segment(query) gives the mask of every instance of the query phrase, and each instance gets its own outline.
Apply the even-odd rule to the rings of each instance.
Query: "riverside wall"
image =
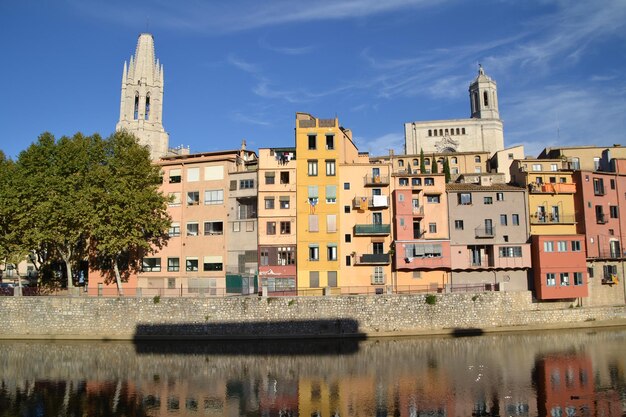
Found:
[[[569,303],[542,304],[534,303],[530,291],[466,294],[437,294],[435,304],[428,304],[426,295],[403,295],[296,297],[160,298],[30,297],[0,297],[0,339],[118,339],[123,340],[161,338],[184,339],[239,338],[379,336],[398,335],[474,333],[493,331],[592,326],[596,323],[626,323],[626,306],[588,307],[570,307]]]

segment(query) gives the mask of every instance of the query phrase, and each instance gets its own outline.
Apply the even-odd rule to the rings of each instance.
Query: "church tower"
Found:
[[[469,89],[471,109],[471,118],[486,119],[499,119],[498,103],[496,82],[484,73],[483,67],[479,65],[478,77],[471,83]]]
[[[140,144],[149,146],[153,161],[167,155],[168,150],[169,134],[163,129],[162,120],[163,88],[164,86],[163,67],[155,57],[153,36],[145,32],[139,36],[135,53],[130,59],[130,63],[124,62],[121,91],[120,118],[116,126],[117,131],[124,130],[135,135],[139,140]]]

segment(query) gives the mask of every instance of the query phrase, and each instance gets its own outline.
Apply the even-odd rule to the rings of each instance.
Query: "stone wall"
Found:
[[[288,297],[170,298],[164,299],[138,298],[40,297],[0,297],[0,338],[117,339],[133,339],[167,337],[182,338],[293,337],[356,336],[397,334],[450,333],[467,331],[480,332],[520,326],[557,327],[596,321],[626,319],[626,306],[562,308],[561,304],[550,310],[533,303],[530,292],[494,292],[471,294],[438,294],[434,304],[428,304],[426,295],[397,295],[326,297]]]

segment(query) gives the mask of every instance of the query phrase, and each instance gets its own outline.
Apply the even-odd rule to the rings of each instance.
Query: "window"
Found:
[[[316,215],[309,215],[309,232],[318,232],[319,230],[319,223],[318,216]]]
[[[464,224],[463,220],[456,220],[454,221],[455,229],[458,230],[463,230],[464,228]]]
[[[610,188],[613,190],[615,190],[616,184],[615,179],[610,179]]]
[[[134,120],[138,120],[139,102],[139,94],[137,93],[135,94],[134,109]]]
[[[497,193],[496,194],[496,200],[499,201],[504,201],[504,193],[500,192],[499,192]]]
[[[346,266],[351,266],[351,257],[350,255],[346,255],[345,258]]]
[[[265,175],[265,184],[275,184],[275,173],[273,172],[266,172]]]
[[[461,205],[471,205],[472,203],[472,198],[471,193],[459,193],[458,196],[458,204]]]
[[[532,167],[532,171],[541,171],[542,169],[542,165],[540,164],[533,164]]]
[[[554,250],[554,242],[550,241],[544,241],[544,252],[553,252]]]
[[[566,252],[567,250],[567,241],[557,241],[557,251],[560,252]]]
[[[198,259],[196,258],[187,258],[186,261],[186,271],[189,272],[194,272],[198,271]]]
[[[500,223],[502,226],[506,226],[508,223],[507,215],[505,214],[501,214],[500,217]]]
[[[274,197],[265,197],[264,202],[265,200],[265,209],[274,209],[275,207]]]
[[[311,150],[315,150],[316,148],[316,135],[310,134],[312,135],[308,135],[308,149]]]
[[[267,222],[266,225],[266,234],[269,235],[275,235],[276,233],[276,222]]]
[[[618,206],[609,206],[610,216],[612,218],[618,218]]]
[[[345,182],[343,186],[344,190],[350,190],[350,184],[349,182]]]
[[[169,193],[169,200],[170,198],[169,206],[179,206],[181,203],[181,193],[179,192],[171,192],[173,193]]]
[[[260,265],[265,266],[269,265],[269,252],[267,249],[263,249],[261,250],[260,251]]]
[[[337,215],[335,214],[331,214],[327,215],[327,231],[328,233],[332,233],[337,232],[337,226],[336,221]]]
[[[453,164],[457,164],[458,162],[457,158],[455,157],[453,157],[450,159],[450,163]]]
[[[160,272],[161,270],[161,258],[143,258],[142,263],[142,271],[145,272]]]
[[[240,232],[240,222],[236,221],[237,222],[233,222],[233,232]]]
[[[599,196],[601,196],[605,194],[605,192],[602,178],[594,178],[593,181],[594,191],[594,195]]]
[[[180,268],[180,262],[179,258],[168,258],[167,271],[170,272],[178,272]]]
[[[426,198],[427,203],[440,203],[440,196],[438,195],[427,195]]]
[[[222,271],[223,269],[223,263],[219,262],[207,262],[206,259],[203,263],[203,271]]]
[[[581,241],[571,241],[571,249],[573,252],[577,252],[581,251]]]
[[[418,159],[413,159],[412,161],[412,165],[415,167],[419,166],[419,162]]]
[[[555,278],[555,274],[553,273],[547,273],[546,276],[546,285],[549,286],[555,286],[556,284]]]
[[[336,203],[336,197],[337,187],[334,185],[327,185],[325,189],[326,195],[326,203],[328,204],[332,204]]]
[[[239,189],[250,189],[254,188],[254,180],[252,179],[243,179],[245,180],[240,180]]]
[[[491,197],[484,197],[483,201],[485,205],[489,205],[493,204],[493,198]]]
[[[279,197],[280,209],[289,209],[290,207],[290,197],[288,196],[281,196]]]
[[[429,223],[429,233],[437,233],[437,224],[435,223]]]
[[[560,273],[560,285],[563,286],[569,286],[569,273],[565,272],[566,273]]]
[[[421,179],[416,177],[415,177],[411,179],[411,182],[412,186],[421,186]]]
[[[384,270],[382,266],[375,266],[374,269],[372,277],[372,284],[377,285],[381,285],[385,283],[385,281]]]
[[[594,269],[593,267],[589,267],[588,266],[587,271],[589,278],[593,278],[594,276]]]
[[[280,224],[280,233],[284,235],[285,234],[291,234],[291,222],[289,221],[281,221]]]
[[[328,287],[337,287],[337,271],[328,271],[327,274]]]
[[[319,246],[317,245],[309,245],[309,261],[319,261]]]
[[[408,178],[400,178],[399,181],[399,185],[402,186],[407,186],[409,185],[409,181]]]
[[[189,236],[198,236],[199,234],[199,224],[196,222],[189,222],[191,223],[187,223],[186,230],[187,230],[186,235]]]
[[[319,286],[319,271],[310,271],[309,274],[309,287],[312,288],[318,288]]]
[[[558,165],[556,164],[551,164],[550,166],[550,170],[553,171],[558,171]]]
[[[434,178],[430,177],[428,177],[424,179],[424,185],[429,186],[433,186],[435,185]]]
[[[327,133],[326,138],[326,149],[329,150],[334,150],[334,135],[328,135]]]
[[[477,155],[477,156],[474,157],[475,164],[476,163],[480,163],[481,161],[481,157]]]
[[[211,221],[209,222],[204,222],[204,235],[222,235],[223,233],[223,222],[219,221]]]
[[[280,184],[289,184],[290,178],[289,172],[287,171],[281,171],[280,174]]]
[[[282,247],[278,249],[278,264],[281,265],[294,265],[295,263],[295,258],[296,256],[294,248],[290,247]]]
[[[318,165],[317,160],[309,160],[308,163],[308,175],[311,176],[317,176],[318,174]]]
[[[583,274],[580,272],[574,272],[574,285],[576,286],[583,285]]]
[[[171,223],[171,225],[169,229],[168,234],[171,237],[176,237],[180,236],[180,224],[178,223]]]
[[[349,214],[351,210],[349,205],[345,205],[347,206],[344,206],[344,213]]]
[[[509,246],[507,247],[500,247],[499,250],[499,257],[503,258],[508,257],[522,257],[522,248],[519,246]]]
[[[146,96],[145,107],[145,120],[149,120],[150,108],[150,95],[148,92]]]
[[[336,261],[337,259],[337,246],[333,244],[331,244],[327,246],[327,260],[330,261]]]
[[[220,190],[205,190],[204,201],[205,205],[210,205],[223,204],[224,200],[224,194],[223,189],[218,189]]]
[[[200,169],[198,168],[188,168],[187,171],[187,176],[186,181],[189,182],[196,182],[200,180]]]
[[[335,160],[326,160],[326,175],[329,176],[335,176],[336,174]]]
[[[519,214],[512,214],[512,225],[518,226],[520,224],[519,221]]]
[[[351,241],[351,234],[345,234],[344,239],[346,243],[350,243]]]
[[[188,192],[187,193],[187,205],[189,206],[194,205],[198,205],[199,203],[199,192],[197,191],[190,191]]]

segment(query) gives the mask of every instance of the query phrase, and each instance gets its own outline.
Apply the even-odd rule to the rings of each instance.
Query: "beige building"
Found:
[[[421,150],[427,153],[450,153],[483,151],[491,155],[500,150],[504,149],[503,123],[499,116],[497,89],[496,82],[484,73],[484,70],[480,66],[478,75],[469,86],[470,108],[470,119],[458,119],[410,122],[405,124],[405,153],[410,155],[419,154]]]
[[[258,195],[258,240],[259,284],[261,288],[266,287],[269,294],[284,295],[296,291],[296,245],[297,241],[296,212],[296,148],[261,148],[259,152]]]
[[[140,144],[149,146],[153,161],[168,154],[169,135],[165,132],[162,122],[162,114],[164,79],[163,67],[155,57],[153,35],[146,33],[139,35],[135,55],[130,57],[130,62],[124,64],[121,88],[120,117],[116,127],[117,131],[125,130],[135,135],[139,140]]]
[[[610,147],[586,146],[550,147],[544,149],[537,158],[540,159],[560,159],[563,164],[562,169],[589,171],[611,171],[609,164],[612,159],[626,159],[626,147],[617,144]]]

